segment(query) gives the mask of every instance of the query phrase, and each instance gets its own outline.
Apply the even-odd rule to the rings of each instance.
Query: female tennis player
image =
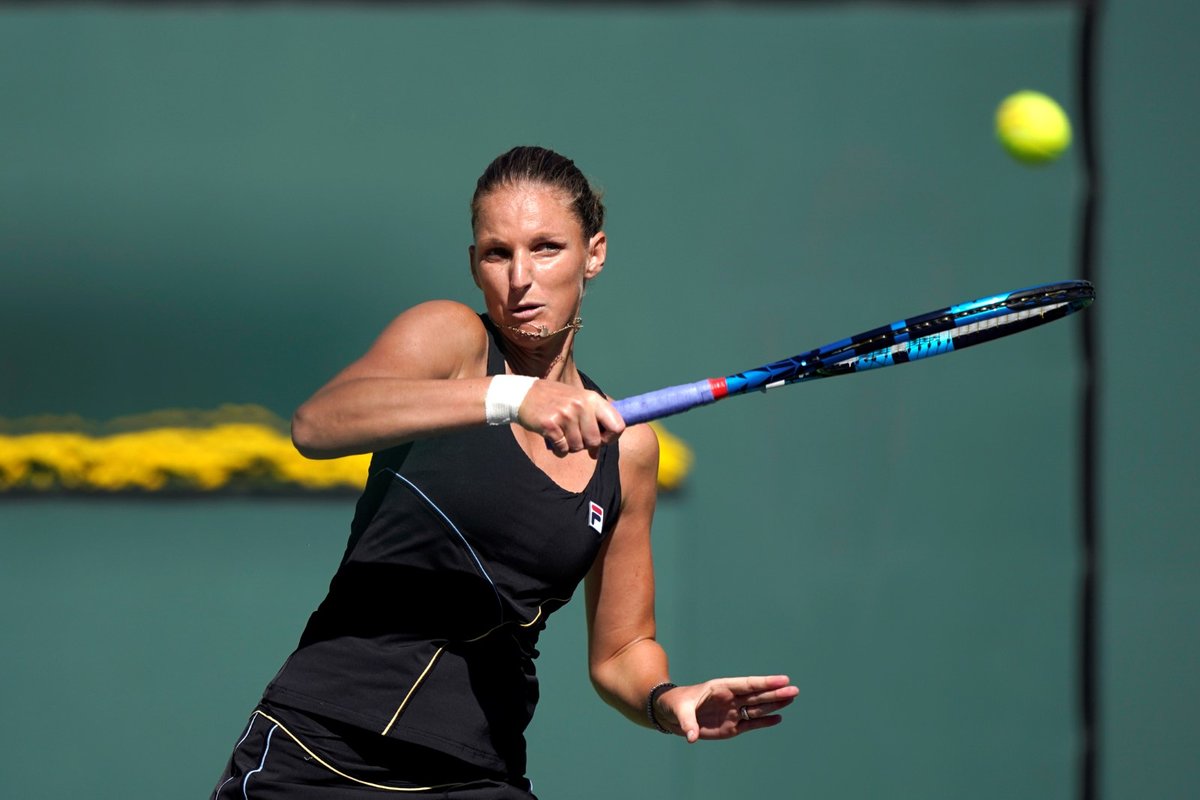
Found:
[[[368,350],[298,408],[292,423],[297,448],[312,459],[373,452],[369,477],[357,507],[348,545],[325,599],[311,617],[297,647],[268,687],[235,748],[213,797],[351,798],[402,792],[453,798],[532,798],[523,734],[539,696],[533,661],[539,632],[585,578],[590,677],[600,697],[638,724],[695,741],[727,738],[775,725],[798,692],[785,675],[721,678],[683,687],[671,684],[666,653],[656,640],[650,532],[656,497],[657,440],[650,427],[626,425],[597,385],[578,368],[572,355],[585,288],[605,267],[606,243],[602,202],[571,160],[543,148],[518,147],[497,158],[480,177],[472,203],[471,275],[482,294],[484,314],[447,300],[423,303],[399,315]]]

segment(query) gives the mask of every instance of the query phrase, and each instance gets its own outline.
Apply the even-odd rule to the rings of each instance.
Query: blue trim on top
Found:
[[[504,617],[503,610],[504,606],[498,588],[465,536],[447,514],[418,487],[412,482],[393,469],[387,468],[386,470],[409,487],[431,508],[440,516],[445,523],[460,539],[476,565],[479,572],[487,581],[492,588],[495,595],[500,613],[500,619]]]

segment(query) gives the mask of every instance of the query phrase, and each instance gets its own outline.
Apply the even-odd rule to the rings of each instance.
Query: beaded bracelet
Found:
[[[676,688],[676,684],[669,682],[662,682],[653,687],[648,694],[646,706],[647,717],[655,729],[665,734],[671,734],[671,731],[664,727],[658,720],[654,710],[654,705],[659,695],[671,689]]]

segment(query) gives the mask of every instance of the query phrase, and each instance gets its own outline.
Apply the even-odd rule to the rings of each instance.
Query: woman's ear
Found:
[[[588,258],[584,274],[585,280],[590,280],[601,272],[605,263],[607,247],[606,234],[602,231],[598,231],[591,239],[588,244]]]

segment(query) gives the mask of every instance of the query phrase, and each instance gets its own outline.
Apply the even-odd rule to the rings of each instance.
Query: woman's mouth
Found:
[[[523,304],[509,309],[509,315],[513,320],[524,323],[529,322],[538,317],[542,309],[542,305],[532,304]]]

